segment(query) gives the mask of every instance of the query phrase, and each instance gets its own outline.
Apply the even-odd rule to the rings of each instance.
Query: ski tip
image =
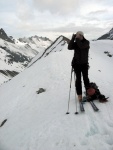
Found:
[[[75,112],[76,116],[78,113],[79,112]]]
[[[66,114],[69,114],[69,112],[66,112]]]
[[[94,110],[97,111],[99,111],[99,109]]]

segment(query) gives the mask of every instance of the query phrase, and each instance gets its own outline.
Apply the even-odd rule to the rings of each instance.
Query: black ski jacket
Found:
[[[82,38],[84,39],[80,41],[79,39],[72,38],[69,43],[68,45],[68,49],[70,50],[74,50],[74,56],[72,60],[72,66],[75,64],[82,64],[87,63],[88,65],[88,55],[90,46],[88,45],[90,45],[89,41],[84,38]]]

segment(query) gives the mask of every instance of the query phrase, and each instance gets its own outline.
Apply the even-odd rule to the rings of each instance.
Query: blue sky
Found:
[[[11,35],[16,38],[35,35],[49,37],[50,39],[54,39],[61,35],[61,34],[70,38],[72,34],[77,32],[79,30],[83,31],[87,39],[94,39],[109,31],[113,26],[113,1],[111,0],[57,0],[0,0],[0,28],[4,29],[8,35]]]

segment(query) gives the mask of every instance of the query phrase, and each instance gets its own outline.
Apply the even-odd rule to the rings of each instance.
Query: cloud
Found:
[[[26,0],[18,0],[17,3],[17,9],[16,14],[19,19],[25,22],[28,20],[30,20],[34,19],[34,10],[31,2],[30,2]]]
[[[79,0],[70,0],[68,1],[64,0],[58,1],[60,0],[33,0],[34,8],[35,6],[36,10],[43,12],[43,11],[47,10],[52,13],[57,13],[61,15],[63,14],[64,16],[65,12],[67,14],[72,12],[75,11],[77,12],[78,8]]]
[[[113,9],[112,0],[89,0],[72,0],[68,1],[64,0],[8,0],[7,2],[3,0],[1,0],[0,3],[0,12],[1,24],[3,28],[5,27],[10,34],[19,36],[20,35],[25,35],[23,36],[30,34],[30,35],[43,33],[49,35],[49,36],[54,35],[58,35],[62,34],[67,35],[67,36],[72,34],[73,32],[77,32],[78,30],[82,30],[85,34],[88,37],[92,38],[99,35],[99,36],[104,33],[108,30],[109,31],[113,26],[113,20],[112,22],[113,14]]]
[[[99,10],[90,12],[89,15],[98,15],[106,13],[108,13],[108,10],[106,9],[102,10]]]
[[[111,22],[109,22],[108,25],[107,25],[103,27],[101,22],[101,25],[99,22],[94,24],[86,23],[79,25],[74,24],[76,23],[70,23],[66,25],[59,27],[54,28],[50,28],[46,29],[46,32],[57,33],[58,35],[62,34],[67,36],[70,37],[71,37],[72,34],[77,32],[78,31],[83,31],[85,35],[85,37],[89,39],[89,40],[92,39],[97,38],[103,34],[104,34],[110,30],[110,27],[113,22],[113,21]]]

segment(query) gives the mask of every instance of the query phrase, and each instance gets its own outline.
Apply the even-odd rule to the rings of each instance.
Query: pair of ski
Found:
[[[95,112],[99,111],[98,107],[95,104],[93,101],[90,100],[91,101],[87,100],[87,98],[86,97],[83,97],[83,100],[81,102],[79,102],[79,107],[80,107],[80,110],[81,112],[85,112],[84,105],[85,102],[89,102]],[[75,114],[78,114],[78,112],[77,112],[77,107],[76,107],[76,111]],[[69,111],[68,110],[66,114],[69,114]],[[69,108],[68,109],[69,110]],[[77,106],[77,105],[76,106]]]
[[[92,107],[94,111],[99,111],[99,110],[93,101],[88,101]],[[84,102],[84,101],[80,102],[79,103],[80,107],[80,111],[83,112],[85,111],[84,107],[84,103],[87,101]]]

